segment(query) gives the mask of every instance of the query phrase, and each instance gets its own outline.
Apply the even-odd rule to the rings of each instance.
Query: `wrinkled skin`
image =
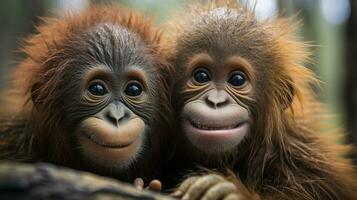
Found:
[[[174,197],[180,198],[183,200],[199,199],[206,200],[214,200],[218,199],[229,200],[241,200],[246,199],[239,192],[235,185],[229,181],[227,181],[224,177],[217,175],[206,175],[202,176],[193,176],[186,179],[172,195]]]

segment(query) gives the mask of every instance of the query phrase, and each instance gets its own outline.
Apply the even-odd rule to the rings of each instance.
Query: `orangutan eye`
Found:
[[[125,89],[125,94],[129,96],[135,97],[141,95],[143,91],[143,88],[141,84],[137,82],[132,82],[128,84]]]
[[[232,74],[228,81],[231,85],[238,87],[244,85],[246,82],[246,77],[244,73],[242,72],[234,72],[236,73]]]
[[[205,83],[210,81],[211,79],[209,74],[206,70],[202,69],[199,69],[195,71],[193,76],[195,81],[199,83]]]
[[[88,90],[92,95],[99,96],[103,96],[109,92],[107,90],[103,83],[97,82],[95,82],[91,84],[90,85],[88,89]]]

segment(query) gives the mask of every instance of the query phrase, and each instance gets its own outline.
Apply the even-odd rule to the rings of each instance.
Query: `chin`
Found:
[[[79,142],[80,151],[85,160],[89,160],[92,165],[102,168],[113,169],[125,169],[137,160],[143,148],[143,143],[146,127],[143,121],[137,117],[133,118],[119,126],[115,126],[112,124],[108,123],[104,120],[93,117],[90,117],[83,121],[81,128],[77,133]]]
[[[83,134],[80,138],[80,145],[81,153],[86,161],[87,159],[91,164],[100,168],[113,169],[121,170],[126,169],[136,162],[140,156],[140,152],[142,151],[142,137],[137,138],[136,140],[129,144],[125,144],[124,146],[107,146],[99,143],[90,138]]]

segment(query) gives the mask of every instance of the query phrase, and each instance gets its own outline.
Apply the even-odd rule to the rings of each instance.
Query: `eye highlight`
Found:
[[[205,83],[210,81],[211,79],[211,78],[207,70],[203,69],[199,69],[195,71],[193,75],[194,80],[199,83]]]
[[[99,96],[103,96],[108,93],[108,91],[104,85],[103,83],[98,82],[94,82],[89,85],[88,90],[92,95]]]
[[[229,83],[234,86],[237,87],[243,86],[247,81],[246,79],[246,75],[242,72],[236,72],[232,74],[228,80],[228,84]]]
[[[136,97],[141,95],[143,91],[143,86],[138,82],[132,82],[128,83],[124,91],[126,95],[133,97]]]

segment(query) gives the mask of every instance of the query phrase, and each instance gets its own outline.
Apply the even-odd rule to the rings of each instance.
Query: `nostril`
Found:
[[[220,98],[222,99],[212,97],[208,97],[204,100],[206,100],[207,105],[211,107],[216,109],[225,105],[228,103],[228,99],[226,98]]]
[[[109,111],[105,116],[106,120],[110,123],[115,126],[118,126],[118,121],[121,119],[118,119],[112,115],[111,114]]]
[[[130,118],[130,113],[128,112],[121,113],[117,112],[114,112],[114,113],[110,111],[111,112],[107,112],[105,116],[106,120],[110,123],[115,126],[119,126],[120,123],[124,123],[126,120]]]
[[[206,97],[205,100],[206,100],[206,104],[210,107],[215,108],[216,106],[215,107],[215,102],[211,99],[208,97]]]
[[[117,121],[120,123],[125,122],[125,120],[129,118],[130,116],[131,115],[127,112],[123,112],[125,113],[120,117],[119,117]]]
[[[226,99],[222,100],[224,101],[216,102],[216,107],[218,107],[216,108],[221,107],[227,104],[228,100]]]

